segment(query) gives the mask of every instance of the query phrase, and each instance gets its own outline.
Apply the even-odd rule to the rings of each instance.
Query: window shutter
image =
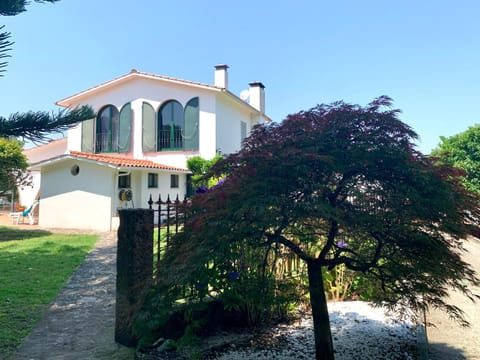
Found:
[[[184,146],[185,150],[199,150],[199,98],[195,97],[188,102],[185,108],[185,112],[184,116],[185,120],[184,139]]]
[[[120,112],[119,119],[119,127],[118,152],[129,152],[131,148],[131,124],[132,120],[131,111],[131,104],[127,102],[122,108]]]
[[[156,120],[155,111],[151,105],[143,101],[142,110],[142,148],[143,152],[156,151]]]
[[[247,135],[247,126],[246,122],[242,121],[241,120],[240,127],[240,132],[241,144],[243,144],[243,142],[245,139]]]
[[[81,129],[81,151],[83,152],[94,153],[94,141],[95,137],[94,132],[94,119],[92,118],[93,119],[86,120],[82,122]]]

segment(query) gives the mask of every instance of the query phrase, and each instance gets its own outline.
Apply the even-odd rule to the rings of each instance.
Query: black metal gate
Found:
[[[177,195],[175,200],[171,200],[169,194],[164,202],[162,199],[160,194],[157,201],[153,201],[151,194],[148,201],[149,208],[155,212],[154,221],[154,228],[157,230],[154,233],[154,250],[156,258],[156,264],[159,264],[161,259],[165,252],[172,237],[173,236],[183,230],[187,219],[187,211],[188,201],[186,197],[181,201]]]

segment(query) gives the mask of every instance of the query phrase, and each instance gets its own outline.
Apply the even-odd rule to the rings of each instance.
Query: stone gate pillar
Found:
[[[144,292],[151,283],[153,272],[153,231],[154,211],[149,209],[120,209],[119,214],[120,222],[118,232],[117,258],[116,298],[115,341],[123,345],[130,346],[136,346],[132,331],[133,319],[139,309]]]

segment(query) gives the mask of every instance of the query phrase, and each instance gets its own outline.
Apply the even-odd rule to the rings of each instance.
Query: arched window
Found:
[[[119,113],[117,109],[112,105],[107,105],[99,111],[96,121],[96,147],[95,145],[96,152],[114,152],[118,151],[118,144],[119,122]]]
[[[131,145],[131,103],[126,103],[119,112],[115,106],[111,105],[107,105],[100,110],[96,118],[95,131],[95,153],[108,152],[126,152],[130,151]],[[89,147],[82,144],[82,148],[88,149]],[[82,141],[87,144],[86,140]]]
[[[152,106],[145,101],[142,105],[142,150],[145,152],[178,150],[176,151],[193,150],[199,150],[199,98],[196,97],[189,100],[184,109],[180,103],[175,100],[170,100],[161,105],[157,114]]]
[[[158,118],[157,150],[178,150],[183,149],[183,133],[185,124],[184,119],[183,107],[178,101],[172,100],[163,104],[159,109]]]

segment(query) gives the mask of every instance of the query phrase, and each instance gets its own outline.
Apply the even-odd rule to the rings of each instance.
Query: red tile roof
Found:
[[[87,153],[75,151],[70,151],[70,155],[76,157],[100,162],[114,165],[122,167],[127,167],[146,168],[166,170],[182,172],[189,172],[188,169],[171,166],[157,163],[149,160],[137,159],[122,157],[117,156],[108,154],[99,154]]]

